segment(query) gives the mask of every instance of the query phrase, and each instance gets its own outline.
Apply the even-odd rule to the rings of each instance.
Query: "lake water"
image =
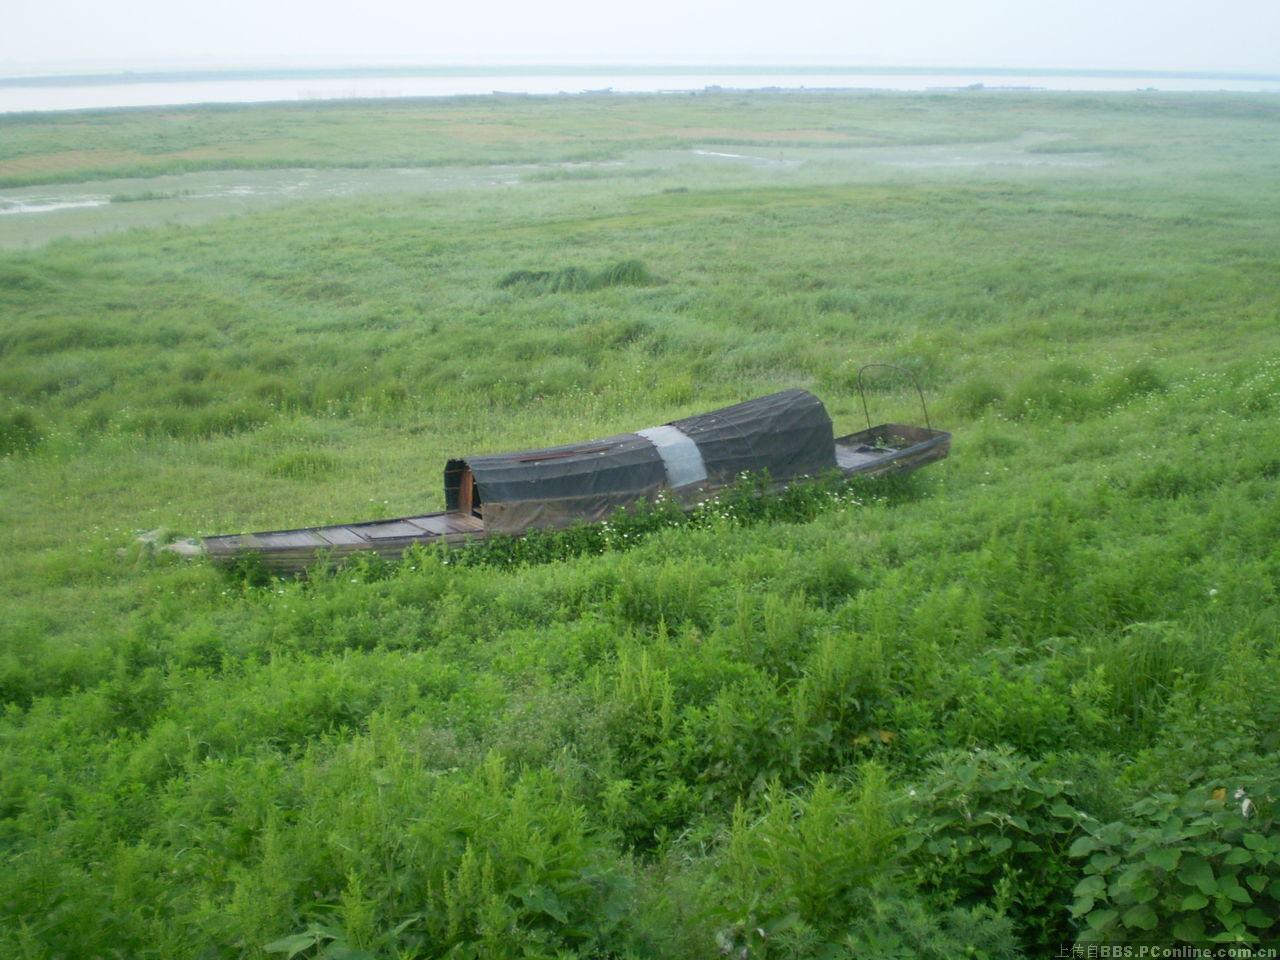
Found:
[[[1026,88],[1056,91],[1118,92],[1151,89],[1173,92],[1216,91],[1280,93],[1280,76],[1257,79],[1201,76],[1059,75],[992,73],[898,73],[720,72],[710,70],[703,72],[500,73],[413,75],[364,75],[308,77],[304,75],[184,79],[179,76],[132,81],[86,82],[84,78],[51,78],[38,84],[0,80],[0,113],[213,103],[232,103],[367,98],[434,97],[489,94],[500,92],[539,95],[609,90],[615,93],[691,92],[717,86],[726,89],[868,89],[898,91],[920,91],[961,88],[980,83],[989,90]]]

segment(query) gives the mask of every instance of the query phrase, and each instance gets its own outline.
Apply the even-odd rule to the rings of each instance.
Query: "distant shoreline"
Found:
[[[584,65],[507,67],[471,66],[259,69],[136,72],[0,78],[0,115],[211,105],[343,101],[382,101],[484,96],[683,95],[765,93],[853,93],[990,94],[1025,92],[1052,94],[1156,93],[1165,94],[1210,93],[1280,95],[1280,75],[1086,70],[1067,71],[964,68],[928,71],[905,67],[886,68],[801,66],[764,68],[745,66],[689,67],[633,65],[612,70]]]
[[[101,72],[68,74],[0,75],[0,87],[78,86],[120,84],[210,82],[228,81],[439,77],[676,76],[695,74],[711,77],[774,75],[779,76],[928,76],[932,75],[1135,79],[1227,81],[1242,82],[1280,82],[1280,73],[1180,70],[1019,68],[802,65],[780,66],[758,65],[640,65],[618,66],[577,64],[573,65],[479,65],[259,68]]]

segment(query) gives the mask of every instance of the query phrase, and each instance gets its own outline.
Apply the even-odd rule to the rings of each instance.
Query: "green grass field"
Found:
[[[1276,940],[1280,913],[1280,100],[1228,95],[731,95],[468,100],[0,117],[0,199],[133,177],[104,207],[0,217],[0,361],[0,851],[0,952],[6,957],[1042,957],[1074,941]],[[902,484],[859,487],[750,517],[744,506],[579,556],[567,535],[538,563],[465,562],[433,553],[267,586],[140,548],[136,533],[161,527],[175,537],[346,521],[441,508],[444,458],[581,439],[642,427],[788,386],[813,389],[845,432],[861,425],[854,372],[870,361],[903,364],[922,378],[934,423],[954,432],[952,457]],[[272,193],[242,204],[198,195],[194,181],[227,190],[300,169],[339,171],[350,188]],[[598,271],[636,259],[648,273],[627,284],[504,283],[511,271]],[[876,420],[919,420],[912,393],[886,381],[870,394]]]

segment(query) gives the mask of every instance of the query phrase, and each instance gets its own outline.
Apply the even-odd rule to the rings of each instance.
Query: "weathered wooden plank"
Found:
[[[410,518],[406,518],[406,522],[412,523],[428,534],[437,536],[448,532],[450,528],[447,514],[434,514]]]
[[[325,539],[332,546],[363,546],[368,544],[367,539],[344,525],[332,527],[316,528],[315,532]]]
[[[484,528],[483,519],[468,515],[457,513],[450,513],[445,515],[450,532],[481,532]]]
[[[460,480],[457,505],[458,511],[465,515],[471,515],[473,506],[475,482],[473,471],[469,467],[464,470]]]
[[[350,525],[350,529],[372,541],[401,538],[423,538],[424,532],[422,528],[405,520],[390,520],[383,522]]]
[[[236,553],[246,549],[242,535],[223,535],[205,538],[203,542],[206,549],[211,555]]]
[[[260,549],[267,550],[281,550],[302,549],[313,550],[328,546],[328,542],[316,532],[311,530],[297,530],[291,531],[258,533],[254,535]]]

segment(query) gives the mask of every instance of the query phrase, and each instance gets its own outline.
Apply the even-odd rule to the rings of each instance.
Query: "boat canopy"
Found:
[[[766,474],[774,481],[783,482],[836,470],[832,422],[820,399],[804,390],[788,390],[656,427],[582,443],[504,454],[467,457],[447,461],[444,477],[447,510],[481,515],[486,532],[516,534],[536,527],[562,527],[577,522],[598,522],[622,506],[654,497],[665,488],[684,498],[731,484],[743,473]]]

